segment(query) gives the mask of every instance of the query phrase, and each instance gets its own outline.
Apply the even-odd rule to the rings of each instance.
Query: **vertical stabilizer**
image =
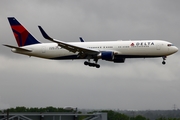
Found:
[[[14,36],[16,40],[19,47],[25,46],[35,44],[41,43],[31,35],[14,17],[8,17],[9,22],[11,27],[14,34]]]

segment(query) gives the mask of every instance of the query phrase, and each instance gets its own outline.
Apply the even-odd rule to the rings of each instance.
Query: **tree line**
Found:
[[[57,108],[50,106],[49,107],[41,108],[36,107],[32,108],[22,107],[11,108],[3,110],[0,111],[2,113],[6,113],[8,109],[8,112],[37,112],[41,113],[46,112],[68,112],[73,113],[71,112],[75,113],[76,112],[81,113],[81,111],[77,111],[76,109],[67,109],[69,110],[62,108]],[[126,114],[111,110],[104,110],[100,111],[97,112],[103,112],[107,113],[108,120],[150,120],[150,119],[145,117],[141,115],[131,116],[126,115]],[[180,120],[180,118],[172,118],[164,117],[160,117],[155,119],[156,120]],[[82,119],[86,118],[86,116],[82,116],[78,118],[78,120],[82,120]],[[94,112],[90,112],[92,113],[96,112],[95,110]]]
[[[0,111],[1,113],[6,112],[7,112],[7,110],[10,112],[41,112],[39,113],[46,112],[74,112],[74,109],[69,110],[62,108],[57,108],[50,106],[49,107],[43,108],[34,107],[33,109],[33,107],[29,108],[25,107],[21,107],[11,108],[3,110]]]
[[[106,112],[108,115],[108,120],[150,120],[150,119],[145,117],[141,115],[137,115],[132,117],[133,116],[129,116],[125,114],[117,112],[110,110],[106,110],[104,111],[100,111],[102,112]],[[155,119],[156,120],[180,120],[180,118],[172,118],[164,117],[160,117]]]

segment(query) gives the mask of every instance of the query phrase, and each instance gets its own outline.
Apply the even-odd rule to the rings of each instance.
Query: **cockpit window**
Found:
[[[171,44],[167,44],[167,46],[174,46]]]

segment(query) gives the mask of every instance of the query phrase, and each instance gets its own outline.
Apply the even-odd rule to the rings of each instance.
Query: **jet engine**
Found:
[[[122,56],[117,56],[117,53],[110,51],[101,51],[103,52],[99,53],[97,57],[103,59],[101,60],[113,61],[115,63],[124,63],[125,62],[125,58],[121,57]]]
[[[98,58],[101,58],[102,60],[113,61],[114,57],[114,52],[110,51],[102,51],[102,52],[98,54]]]

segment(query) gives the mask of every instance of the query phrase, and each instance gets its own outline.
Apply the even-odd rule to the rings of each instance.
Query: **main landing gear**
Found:
[[[163,60],[162,64],[165,65],[166,64],[165,59],[166,61],[166,56],[162,57],[163,59]]]
[[[88,61],[86,61],[85,60],[84,65],[89,65],[87,66],[93,67],[100,68],[100,66],[101,65],[97,64],[97,60],[93,60],[95,61],[95,63],[91,63],[89,59]]]

